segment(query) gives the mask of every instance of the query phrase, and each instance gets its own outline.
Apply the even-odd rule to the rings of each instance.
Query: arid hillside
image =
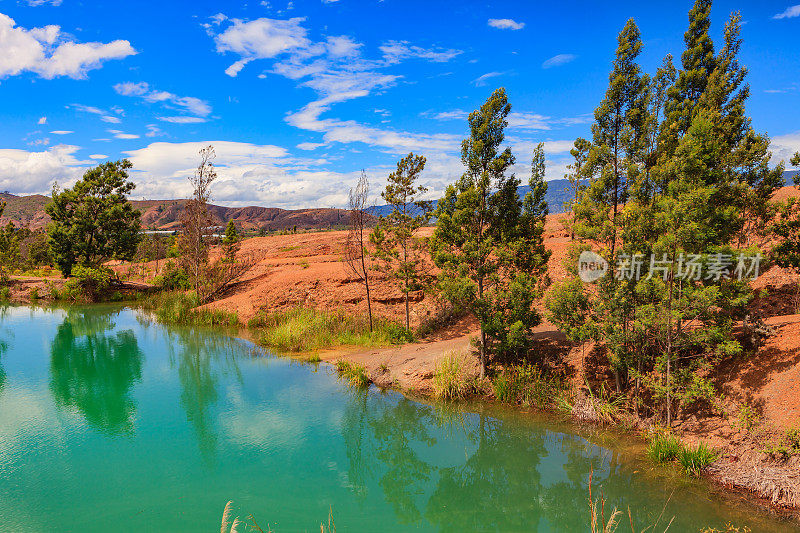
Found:
[[[321,229],[334,228],[347,223],[347,211],[342,209],[322,208],[291,210],[253,206],[237,208],[211,205],[211,211],[215,224],[223,226],[230,220],[234,220],[239,228],[246,231],[253,230],[275,231],[294,228],[301,229]],[[44,209],[50,200],[48,196],[40,195],[19,196],[0,192],[0,201],[6,202],[6,208],[0,220],[0,224],[11,222],[19,226],[27,226],[34,230],[45,227],[50,220]],[[171,230],[180,228],[179,220],[185,200],[155,200],[131,201],[142,213],[142,227],[152,230]]]

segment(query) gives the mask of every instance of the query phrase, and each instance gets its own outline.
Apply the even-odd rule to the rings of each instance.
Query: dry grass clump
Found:
[[[470,377],[466,371],[465,366],[465,353],[461,351],[455,351],[451,350],[446,352],[436,363],[433,376],[433,387],[434,395],[437,399],[448,400],[455,400],[462,399],[467,396],[472,388]]]

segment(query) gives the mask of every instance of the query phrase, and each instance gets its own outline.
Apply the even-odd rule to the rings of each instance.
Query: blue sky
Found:
[[[396,161],[411,150],[429,158],[423,180],[434,198],[462,173],[458,146],[467,132],[466,118],[496,87],[506,87],[513,109],[506,138],[517,158],[516,173],[527,177],[533,144],[545,141],[549,179],[563,178],[570,145],[577,136],[588,136],[592,114],[605,89],[618,33],[628,18],[634,17],[644,37],[643,67],[652,73],[667,52],[680,57],[690,2],[618,2],[614,3],[576,2],[323,1],[215,2],[82,2],[75,0],[0,0],[0,189],[23,194],[48,192],[54,180],[67,186],[98,161],[128,157],[134,162],[135,199],[171,198],[188,195],[187,177],[195,166],[199,148],[210,143],[216,147],[219,178],[214,187],[214,202],[230,205],[264,205],[288,208],[346,206],[347,192],[362,168],[367,170],[376,196]],[[771,134],[776,161],[800,149],[800,9],[790,2],[716,1],[713,11],[713,37],[720,44],[723,25],[732,11],[740,11],[744,20],[742,62],[749,67],[752,95],[748,109],[756,129]]]

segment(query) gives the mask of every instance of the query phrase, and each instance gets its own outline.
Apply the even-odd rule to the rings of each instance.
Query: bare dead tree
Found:
[[[355,187],[350,189],[349,197],[350,221],[345,253],[345,264],[348,270],[360,280],[365,286],[368,309],[370,332],[373,328],[373,320],[371,306],[369,275],[367,261],[367,252],[364,240],[365,234],[365,228],[370,218],[367,207],[369,184],[366,173],[362,170],[361,175]]]
[[[208,259],[208,248],[207,237],[211,234],[212,218],[208,208],[211,192],[210,186],[217,176],[212,162],[216,155],[213,146],[209,145],[199,151],[200,162],[194,174],[189,178],[193,191],[192,196],[185,204],[181,219],[183,230],[180,244],[197,297],[203,303],[209,296],[204,289]]]

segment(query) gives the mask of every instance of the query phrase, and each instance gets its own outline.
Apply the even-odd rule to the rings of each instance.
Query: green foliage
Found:
[[[287,352],[308,352],[323,349],[349,345],[356,346],[384,346],[408,341],[407,330],[398,324],[387,321],[376,321],[375,327],[370,332],[369,323],[365,318],[350,316],[340,312],[326,312],[308,308],[296,308],[267,314],[261,313],[252,318],[248,323],[248,328],[259,330],[257,336],[261,345]]]
[[[357,363],[353,363],[342,360],[338,360],[335,367],[340,378],[345,380],[349,386],[357,388],[364,388],[369,386],[370,380],[364,366]]]
[[[492,384],[496,398],[503,403],[518,403],[524,406],[534,406],[542,408],[556,406],[566,390],[566,385],[559,377],[545,372],[538,365],[526,364],[519,364],[506,367],[492,379]]]
[[[406,328],[410,328],[409,292],[426,289],[430,283],[430,276],[423,260],[424,242],[416,236],[417,230],[429,222],[431,210],[431,202],[420,199],[428,191],[425,187],[417,186],[416,182],[425,165],[426,159],[422,156],[410,153],[398,162],[396,170],[389,175],[385,189],[381,194],[382,198],[391,208],[391,212],[385,217],[380,217],[377,225],[370,236],[370,240],[375,250],[373,255],[378,259],[381,270],[398,285],[404,296],[405,306]]]
[[[46,208],[46,212],[53,219],[48,231],[51,255],[64,276],[69,276],[75,263],[87,267],[95,267],[110,259],[130,259],[135,254],[140,237],[140,212],[132,207],[126,196],[136,187],[128,178],[127,170],[133,166],[127,159],[122,161],[104,163],[87,171],[81,179],[72,188],[61,191],[54,185],[52,201]]]
[[[675,461],[683,449],[683,445],[679,439],[673,435],[668,433],[659,433],[649,440],[646,453],[651,460],[658,463],[663,463]]]
[[[174,290],[187,290],[191,288],[191,283],[188,275],[186,271],[183,267],[177,265],[172,261],[167,261],[162,274],[153,279],[153,284],[165,290],[173,291]]]
[[[34,287],[29,290],[28,295],[31,301],[35,302],[40,299],[39,291],[37,287]]]
[[[759,416],[753,407],[748,403],[744,403],[739,406],[737,418],[735,425],[747,431],[753,428],[759,421]]]
[[[68,281],[68,284],[75,283],[81,295],[86,299],[90,301],[97,301],[103,294],[107,292],[110,286],[113,274],[108,268],[102,267],[93,268],[81,265],[76,265],[72,271],[73,279]]]
[[[717,453],[702,441],[694,448],[685,447],[678,453],[678,461],[686,473],[696,477],[701,475],[703,471],[717,459]]]
[[[531,346],[531,329],[541,321],[533,304],[540,292],[549,253],[545,250],[542,239],[546,209],[542,202],[545,189],[543,148],[539,145],[534,154],[530,184],[532,190],[521,203],[517,194],[519,179],[506,173],[516,160],[508,147],[501,150],[510,107],[504,89],[497,89],[480,108],[469,115],[470,137],[462,142],[462,161],[467,169],[457,183],[449,186],[435,213],[438,223],[430,244],[435,264],[440,268],[439,289],[455,306],[470,310],[477,317],[481,327],[481,365],[483,373],[487,363],[487,354],[497,361],[512,361],[526,355]]]
[[[2,286],[4,287],[0,287],[0,300],[5,301],[6,301],[10,300],[11,294],[10,288],[7,286]]]

